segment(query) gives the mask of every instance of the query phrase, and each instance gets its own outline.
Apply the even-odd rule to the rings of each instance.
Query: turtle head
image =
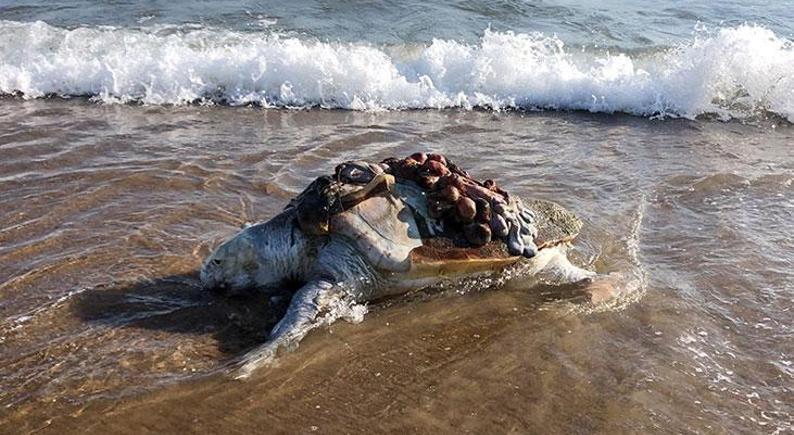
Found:
[[[205,261],[200,272],[201,283],[205,289],[212,290],[222,294],[232,295],[251,288],[263,289],[269,286],[278,285],[285,280],[298,279],[312,261],[311,255],[307,255],[307,240],[295,223],[294,209],[281,214],[268,221],[247,227],[217,247]]]
[[[200,277],[202,285],[205,289],[215,291],[219,293],[229,294],[255,286],[257,273],[259,269],[256,249],[254,243],[244,230],[217,247],[205,261],[200,272]]]

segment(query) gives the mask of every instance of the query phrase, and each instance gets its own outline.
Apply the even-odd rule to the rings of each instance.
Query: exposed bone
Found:
[[[380,187],[387,191],[391,191],[395,181],[393,175],[382,173],[373,177],[369,183],[360,189],[345,195],[340,198],[345,209],[349,208],[367,197],[371,192]]]

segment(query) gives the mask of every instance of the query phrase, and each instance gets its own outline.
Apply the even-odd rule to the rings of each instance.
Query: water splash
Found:
[[[794,121],[794,49],[791,42],[762,27],[747,25],[698,32],[687,44],[638,54],[570,49],[558,37],[541,34],[486,31],[477,45],[439,39],[422,46],[381,46],[322,42],[305,38],[288,37],[270,32],[246,33],[210,28],[145,28],[83,27],[69,30],[42,23],[0,22],[0,92],[29,98],[82,96],[106,103],[138,103],[156,105],[202,104],[257,105],[282,108],[320,107],[359,110],[386,110],[454,108],[580,110],[609,113],[620,112],[643,116],[692,118],[706,114],[724,119],[752,117],[769,113]]]

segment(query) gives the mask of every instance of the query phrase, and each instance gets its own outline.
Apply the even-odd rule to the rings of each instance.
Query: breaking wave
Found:
[[[762,27],[749,25],[698,32],[687,42],[675,47],[631,53],[610,53],[605,50],[567,48],[559,38],[538,33],[521,34],[487,30],[476,45],[449,40],[435,40],[427,45],[379,46],[325,42],[303,37],[192,27],[155,27],[135,29],[110,27],[59,28],[42,22],[28,23],[0,21],[0,93],[28,98],[81,96],[107,103],[136,103],[156,105],[204,104],[255,105],[283,108],[337,108],[359,110],[440,109],[451,108],[584,110],[594,112],[622,112],[641,116],[680,117],[715,116],[722,119],[745,118],[769,112],[794,123],[794,49],[791,42]]]

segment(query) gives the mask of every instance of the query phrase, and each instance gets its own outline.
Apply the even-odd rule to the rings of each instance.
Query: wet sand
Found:
[[[265,110],[253,108],[104,106],[80,101],[24,101],[4,99],[0,113],[0,432],[214,431],[237,432],[491,431],[538,432],[783,432],[792,428],[792,293],[794,281],[792,126],[770,119],[748,125],[710,121],[656,120],[602,114],[427,111],[376,113]],[[527,282],[447,288],[376,303],[360,324],[341,323],[311,333],[299,348],[245,382],[230,380],[226,367],[261,338],[285,304],[258,296],[232,300],[219,299],[200,290],[195,272],[210,249],[245,223],[269,218],[314,177],[330,171],[339,160],[405,155],[420,148],[443,152],[478,176],[494,178],[520,196],[555,200],[579,214],[586,223],[573,256],[577,263],[603,273],[623,273],[625,296],[599,305],[587,302],[578,286],[556,286]]]

